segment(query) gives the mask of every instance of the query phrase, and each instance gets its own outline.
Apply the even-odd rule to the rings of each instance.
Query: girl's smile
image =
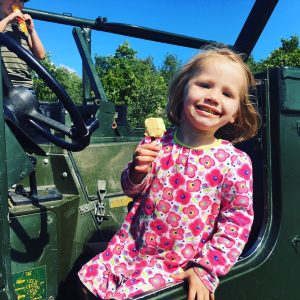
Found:
[[[213,118],[214,117],[220,115],[220,114],[219,110],[214,109],[216,108],[211,107],[208,105],[201,103],[197,104],[196,103],[196,108],[199,112],[199,113],[204,115],[205,116]]]

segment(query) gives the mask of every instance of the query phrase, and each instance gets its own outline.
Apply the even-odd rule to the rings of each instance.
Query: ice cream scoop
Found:
[[[166,130],[166,128],[164,122],[162,118],[154,118],[153,117],[145,119],[145,136],[151,137],[152,139],[161,138]]]

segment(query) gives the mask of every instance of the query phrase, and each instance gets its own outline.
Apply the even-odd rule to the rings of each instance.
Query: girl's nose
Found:
[[[204,100],[205,103],[212,105],[218,105],[218,96],[217,92],[213,91],[209,91],[211,92],[207,95],[206,96]]]

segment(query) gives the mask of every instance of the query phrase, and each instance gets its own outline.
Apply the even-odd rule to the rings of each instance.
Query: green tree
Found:
[[[150,116],[165,116],[164,109],[166,105],[166,95],[167,85],[165,79],[160,72],[155,66],[152,57],[148,57],[144,60],[137,57],[137,52],[131,48],[128,42],[125,42],[118,47],[113,56],[101,56],[95,55],[95,63],[97,72],[105,90],[108,100],[118,105],[125,105],[129,108],[127,118],[131,126],[136,127],[143,127],[144,119]]]
[[[257,63],[256,64],[252,58],[248,63],[252,71],[256,72],[260,72],[270,68],[288,66],[296,67],[300,67],[300,55],[299,40],[298,36],[291,36],[290,40],[282,38],[281,41],[281,47],[272,51],[270,55],[265,59]]]
[[[181,62],[176,55],[170,54],[168,53],[165,57],[163,64],[160,70],[161,74],[168,85],[170,84],[175,75],[178,71],[182,63]]]
[[[40,61],[50,72],[54,77],[62,86],[70,96],[75,103],[80,104],[82,101],[82,83],[80,78],[75,72],[71,71],[67,68],[62,66],[60,67],[55,66],[51,59],[51,57],[48,52],[44,60]],[[36,91],[37,98],[39,101],[50,102],[57,101],[57,97],[45,83],[42,79],[38,77],[36,73],[33,72],[34,87]]]

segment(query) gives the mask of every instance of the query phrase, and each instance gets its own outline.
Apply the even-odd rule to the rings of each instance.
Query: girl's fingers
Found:
[[[209,292],[207,289],[203,289],[199,287],[199,285],[194,282],[189,282],[189,289],[188,296],[187,300],[215,300],[215,298],[214,294]],[[182,272],[180,273],[179,273],[171,275],[171,277],[175,280],[183,280],[187,279],[191,277],[188,272]]]
[[[134,154],[133,158],[138,161],[143,162],[150,162],[154,161],[155,157],[150,154],[151,155],[146,154],[148,155],[144,155]]]
[[[134,170],[135,168],[135,172],[136,171],[143,173],[148,173],[149,171],[149,167],[148,165],[144,165],[142,166],[135,166]]]
[[[188,277],[186,276],[185,272],[180,272],[182,273],[172,274],[171,277],[175,280],[183,280]]]
[[[149,148],[141,147],[137,147],[136,152],[135,150],[136,155],[142,155],[157,156],[157,155],[160,150],[161,149],[156,147],[156,146],[154,147]]]
[[[188,296],[187,300],[195,300],[196,294],[196,292],[194,291],[190,291],[188,292]],[[198,295],[197,298],[197,300],[198,300],[202,300],[200,298],[198,299]]]
[[[147,151],[145,152],[140,153],[136,152],[134,153],[133,158],[134,159],[138,161],[143,161],[152,160],[152,161],[156,158],[157,154],[158,153],[153,152],[149,152]]]
[[[138,167],[140,166],[147,165],[149,167],[151,166],[155,159],[154,157],[148,156],[138,156],[136,157],[135,157],[133,162],[135,167],[138,166]]]
[[[157,152],[158,151],[161,149],[161,145],[159,144],[154,143],[150,143],[148,144],[142,144],[137,147],[138,148],[152,150]]]
[[[159,150],[156,146],[148,148],[150,147],[148,147],[138,146],[135,151],[133,155],[133,160],[135,165],[139,165],[146,164],[151,165],[155,158],[157,157]]]

